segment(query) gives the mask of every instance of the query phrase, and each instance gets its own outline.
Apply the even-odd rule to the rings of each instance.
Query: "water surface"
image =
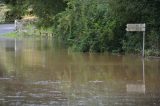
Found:
[[[15,29],[15,25],[13,24],[0,24],[0,34],[5,34],[11,32],[13,32]]]
[[[43,38],[39,39],[33,38],[28,38],[23,40],[13,39],[1,39],[0,42],[0,106],[160,106],[160,60],[156,59],[141,59],[141,57],[135,56],[121,56],[107,54],[85,53],[80,53],[70,52],[65,49],[62,45],[57,43],[51,39]]]

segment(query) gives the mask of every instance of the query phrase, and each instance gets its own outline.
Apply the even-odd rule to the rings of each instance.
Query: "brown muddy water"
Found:
[[[121,56],[106,54],[99,54],[79,53],[69,52],[65,49],[61,45],[50,39],[44,38],[43,39],[29,38],[21,40],[1,38],[0,41],[0,106],[160,106],[160,60],[156,59],[143,59],[137,56]]]

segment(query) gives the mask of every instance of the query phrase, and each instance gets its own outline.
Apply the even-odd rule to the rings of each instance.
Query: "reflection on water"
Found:
[[[138,106],[160,106],[160,76],[160,60],[153,60],[147,59],[143,60],[139,57],[133,56],[119,56],[107,54],[100,54],[78,53],[68,52],[61,44],[57,43],[51,39],[43,38],[44,39],[29,38],[21,40],[11,39],[1,39],[0,42],[0,106]]]
[[[127,84],[127,92],[134,92],[141,93],[145,93],[146,88],[145,85],[145,68],[144,63],[145,65],[144,61],[144,57],[142,60],[142,71],[143,69],[142,78],[142,83],[140,84]]]

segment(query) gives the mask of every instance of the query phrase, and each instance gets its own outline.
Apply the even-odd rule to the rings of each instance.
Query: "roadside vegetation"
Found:
[[[15,32],[9,32],[11,33],[3,34],[0,36],[12,38],[17,38],[18,36],[19,35]]]
[[[7,17],[7,19],[20,19],[27,14],[31,15],[35,15],[39,20],[35,25],[38,30],[41,29],[42,30],[48,29],[53,32],[56,37],[61,40],[67,44],[69,49],[82,52],[102,52],[123,53],[127,53],[140,54],[142,49],[142,32],[136,32],[132,33],[126,32],[125,28],[127,23],[146,23],[146,54],[151,55],[160,56],[160,27],[159,29],[160,23],[160,1],[156,0],[157,1],[143,0],[126,0],[128,1],[120,0],[39,0],[35,1],[27,0],[4,0],[4,3],[9,6],[11,10],[10,12],[15,14],[11,18]]]
[[[9,7],[8,9],[7,6],[5,4],[1,3],[0,4],[0,23],[5,23],[5,20],[6,12],[9,11]]]

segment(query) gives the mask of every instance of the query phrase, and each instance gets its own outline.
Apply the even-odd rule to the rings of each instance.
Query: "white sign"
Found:
[[[145,84],[128,84],[126,85],[127,89],[127,92],[134,92],[141,93],[145,93],[146,87],[145,89]]]
[[[146,25],[144,24],[127,24],[126,32],[127,31],[145,31],[145,29]]]

